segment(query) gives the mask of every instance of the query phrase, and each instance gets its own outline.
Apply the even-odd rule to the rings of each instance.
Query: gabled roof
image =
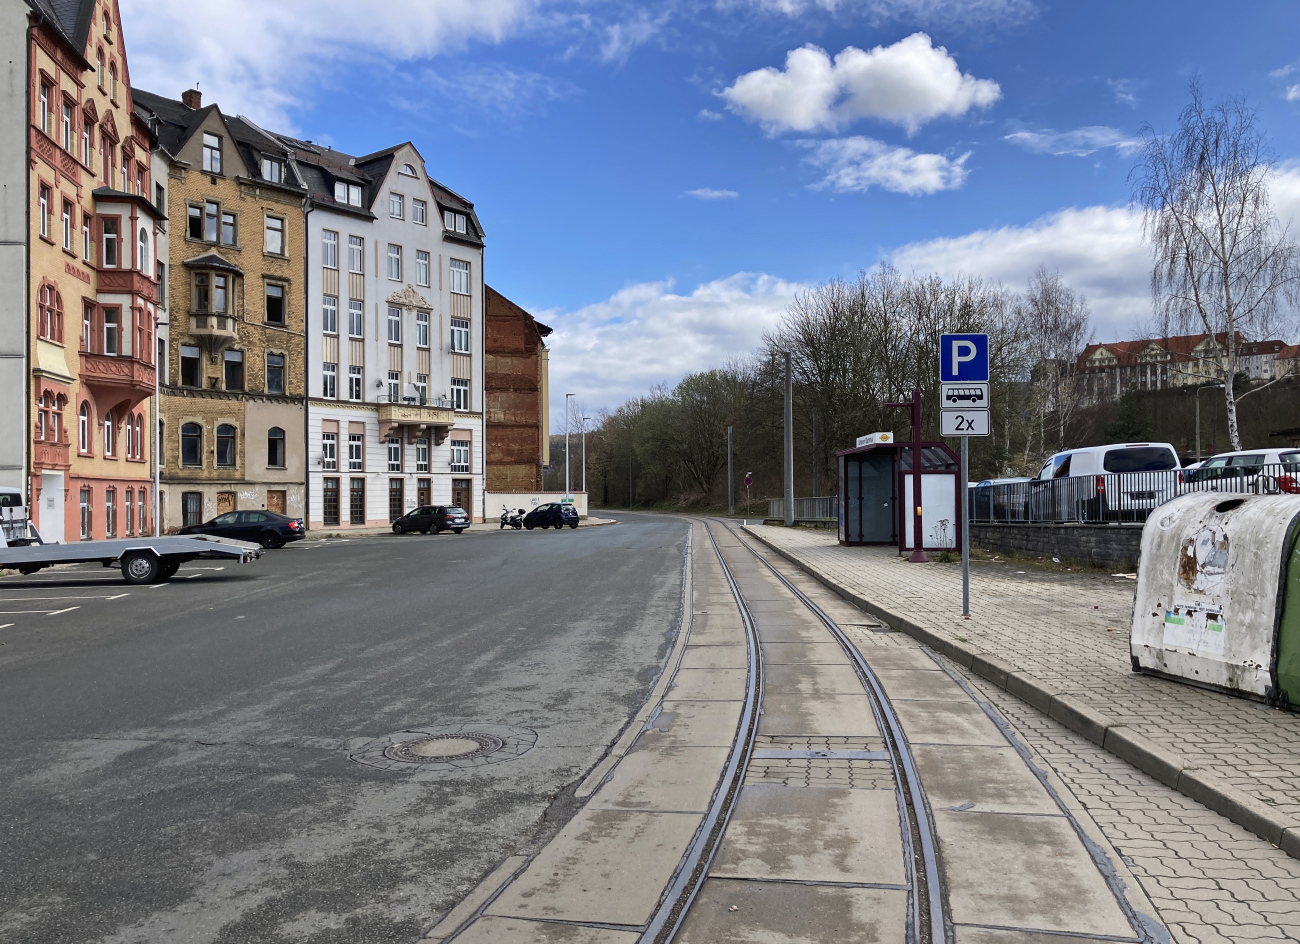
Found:
[[[208,253],[200,256],[184,260],[182,264],[187,267],[214,269],[231,272],[243,276],[243,270],[216,253]]]
[[[54,28],[75,51],[78,56],[84,58],[91,18],[95,5],[95,0],[27,0],[29,6]]]

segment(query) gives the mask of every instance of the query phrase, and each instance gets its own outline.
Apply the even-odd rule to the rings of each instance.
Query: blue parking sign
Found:
[[[987,334],[943,334],[940,342],[941,382],[987,382],[989,378],[989,347]]]

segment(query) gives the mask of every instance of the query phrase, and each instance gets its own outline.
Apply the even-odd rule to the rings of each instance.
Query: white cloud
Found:
[[[713,368],[758,349],[763,332],[777,323],[796,292],[808,287],[763,274],[740,273],[698,285],[690,294],[675,294],[671,280],[632,284],[607,299],[570,313],[538,312],[536,317],[556,330],[548,339],[553,414],[563,423],[563,393],[577,393],[585,410],[612,408],[632,397],[644,395],[657,383],[674,384],[687,373]]]
[[[899,20],[917,23],[943,23],[957,25],[989,22],[1010,25],[1032,17],[1037,10],[1030,0],[747,0],[750,5],[769,12],[798,17],[811,9],[843,14],[859,13],[876,23]],[[727,7],[736,5],[736,0],[719,0],[719,6]]]
[[[939,154],[917,153],[905,147],[891,146],[868,137],[854,136],[849,138],[802,142],[814,152],[807,160],[827,173],[816,187],[841,192],[860,192],[875,186],[894,192],[912,195],[928,194],[958,188],[964,183],[967,173],[965,165],[969,152],[954,159]]]
[[[1141,140],[1125,134],[1117,129],[1104,126],[1086,126],[1071,131],[1058,133],[1050,130],[1038,132],[1021,131],[1006,135],[1005,140],[1031,151],[1061,156],[1087,156],[1103,148],[1112,147],[1122,154],[1130,154],[1141,147]]]
[[[960,116],[975,108],[988,107],[1001,96],[997,82],[961,73],[955,60],[943,46],[935,47],[926,33],[915,33],[888,47],[878,46],[866,52],[850,45],[832,59],[822,48],[810,45],[788,52],[784,71],[769,66],[738,77],[733,85],[719,92],[733,112],[760,123],[771,135],[785,131],[834,130],[862,118],[874,118],[898,124],[912,133],[934,118]]]
[[[243,113],[277,128],[289,130],[288,112],[304,95],[328,79],[339,60],[365,58],[406,61],[462,48],[474,41],[497,42],[521,27],[539,0],[398,0],[366,5],[362,17],[354,0],[193,0],[187,4],[164,0],[121,0],[133,85],[172,97],[199,81],[206,100],[218,102],[227,113]]]
[[[633,51],[651,40],[658,34],[668,19],[670,14],[666,12],[657,17],[653,17],[646,11],[640,10],[631,19],[606,26],[600,46],[600,60],[606,63],[624,63]]]
[[[701,109],[696,116],[701,120],[712,121],[722,121],[725,116],[720,113],[712,111],[708,109]]]
[[[699,188],[686,191],[686,195],[690,196],[703,200],[714,200],[733,199],[738,198],[739,194],[737,191],[725,189]]]
[[[533,72],[521,72],[499,64],[486,64],[481,66],[444,73],[426,70],[420,75],[425,91],[435,92],[455,106],[471,105],[478,111],[484,110],[511,117],[536,111],[547,103],[577,95],[580,90],[569,82]],[[445,104],[438,109],[445,112]]]
[[[1117,102],[1136,108],[1139,101],[1136,93],[1145,83],[1132,79],[1120,78],[1106,80],[1109,87],[1112,91]]]
[[[1285,93],[1285,100],[1289,102],[1300,100],[1300,83],[1286,88]]]

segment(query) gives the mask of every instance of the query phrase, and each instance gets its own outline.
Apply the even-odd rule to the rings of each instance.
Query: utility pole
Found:
[[[733,459],[733,426],[727,425],[727,455],[728,503],[729,515],[734,516],[735,510],[734,503],[734,482]]]
[[[584,416],[581,418],[582,438],[582,491],[586,494],[587,490],[585,456],[585,422],[591,418]]]
[[[570,393],[565,393],[565,464],[566,468],[565,483],[565,495],[566,499],[571,498],[571,481],[569,457],[570,457],[569,444],[569,433],[570,417],[569,400],[576,395]]]
[[[787,351],[784,355],[785,389],[784,422],[784,489],[785,523],[788,527],[794,525],[793,456],[792,377],[792,355]]]

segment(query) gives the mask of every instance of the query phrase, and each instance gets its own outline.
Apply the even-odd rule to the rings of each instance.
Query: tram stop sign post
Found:
[[[941,435],[959,437],[961,441],[961,473],[960,478],[963,616],[970,617],[969,571],[969,437],[990,435],[989,344],[988,334],[943,334],[940,343],[940,375]]]

